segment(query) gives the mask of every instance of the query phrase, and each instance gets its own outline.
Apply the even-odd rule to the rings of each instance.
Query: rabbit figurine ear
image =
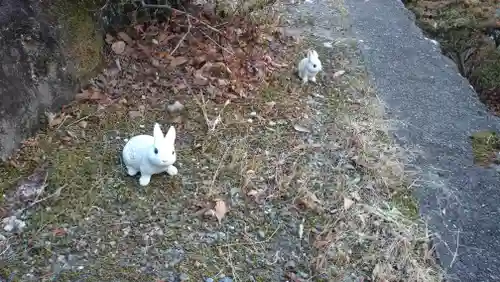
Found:
[[[159,124],[155,122],[153,135],[154,139],[154,143],[157,144],[158,144],[162,143],[164,136],[163,138],[163,134]]]
[[[170,127],[165,136],[165,142],[168,144],[172,144],[172,146],[175,142],[176,136],[176,131],[174,126],[170,126]]]
[[[313,55],[313,51],[309,50],[307,52],[307,58],[310,59],[312,58],[314,54]]]

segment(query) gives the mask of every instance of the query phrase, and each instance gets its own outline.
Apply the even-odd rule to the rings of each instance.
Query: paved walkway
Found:
[[[424,37],[420,29],[416,27],[411,14],[399,0],[346,0],[353,28],[365,58],[367,67],[381,99],[386,103],[390,115],[398,121],[399,127],[395,133],[398,141],[407,146],[420,149],[425,153],[412,163],[425,171],[421,174],[421,185],[418,191],[421,203],[421,212],[429,217],[432,230],[438,233],[441,239],[436,241],[441,262],[451,275],[450,281],[500,281],[500,175],[493,170],[474,166],[469,137],[474,131],[490,129],[500,131],[500,119],[488,114],[467,81],[459,74],[450,60],[443,56],[435,45]]]

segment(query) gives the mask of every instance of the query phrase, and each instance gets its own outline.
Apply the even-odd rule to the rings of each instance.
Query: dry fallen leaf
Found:
[[[354,201],[346,197],[344,199],[344,210],[349,210],[347,209],[351,208],[354,203]]]
[[[49,112],[45,112],[45,114],[47,118],[49,127],[54,127],[60,125],[63,121],[64,119],[62,115],[61,116],[57,116],[56,114]]]
[[[208,78],[204,77],[201,70],[199,70],[195,72],[194,77],[194,84],[202,86],[207,85],[209,82]]]
[[[358,192],[356,191],[355,191],[351,193],[351,195],[355,200],[359,202],[360,200],[361,202],[361,198]]]
[[[174,68],[181,65],[185,64],[189,60],[185,57],[180,56],[178,57],[173,58],[170,64],[170,68]]]
[[[248,196],[252,196],[254,197],[258,195],[263,191],[261,190],[252,190],[247,193]]]
[[[225,215],[228,211],[228,208],[226,204],[223,200],[218,199],[217,201],[216,199],[216,203],[214,208],[209,210],[205,212],[205,215],[212,216],[216,217],[220,224]]]
[[[314,193],[308,191],[303,197],[297,198],[296,203],[297,204],[301,207],[305,209],[309,209],[317,211],[319,211],[323,210],[322,204],[321,202]]]
[[[106,98],[104,94],[102,92],[90,90],[83,90],[82,93],[80,93],[76,94],[75,99],[78,100],[99,100],[104,99]]]
[[[123,32],[118,32],[118,37],[119,37],[123,40],[129,44],[132,44],[133,42],[132,38],[127,34]]]
[[[345,72],[344,70],[340,70],[338,71],[333,74],[333,78],[336,78],[342,76]]]
[[[113,40],[114,42],[114,37],[109,34],[106,34],[105,37],[105,42],[109,44],[112,44]]]
[[[122,54],[125,50],[125,47],[126,45],[124,41],[116,41],[118,42],[114,42],[111,47],[114,53],[120,55],[118,54]]]
[[[307,128],[303,126],[298,124],[294,124],[294,129],[300,132],[310,133],[311,132],[310,129]]]
[[[78,125],[82,128],[86,128],[88,124],[88,122],[83,120],[78,123]]]
[[[53,235],[58,237],[61,236],[65,236],[67,233],[65,229],[63,228],[62,228],[57,227],[52,230]]]
[[[66,132],[69,137],[73,138],[77,138],[77,136],[74,132],[67,130]]]

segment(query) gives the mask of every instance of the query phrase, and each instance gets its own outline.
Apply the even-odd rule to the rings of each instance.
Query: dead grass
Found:
[[[429,243],[430,235],[420,221],[404,168],[404,152],[390,141],[380,105],[369,86],[352,44],[339,44],[333,49],[322,47],[320,42],[310,41],[325,58],[336,58],[327,64],[319,85],[309,85],[303,88],[290,67],[268,72],[257,81],[244,72],[225,89],[226,81],[215,80],[211,86],[194,84],[196,64],[193,60],[181,67],[161,69],[162,75],[158,80],[152,65],[166,65],[174,59],[161,57],[163,50],[177,45],[177,40],[155,47],[145,47],[150,40],[161,37],[158,27],[151,27],[131,50],[119,57],[125,71],[105,78],[107,98],[100,96],[101,105],[80,103],[66,109],[58,124],[30,139],[9,164],[0,169],[0,174],[5,181],[0,187],[4,193],[9,193],[18,178],[28,174],[41,162],[50,161],[47,194],[64,185],[60,196],[43,202],[27,214],[28,228],[20,235],[9,235],[0,251],[3,257],[0,267],[4,276],[17,272],[16,281],[28,281],[28,274],[43,282],[57,274],[64,281],[89,272],[95,281],[122,279],[129,281],[174,281],[172,277],[183,273],[196,281],[205,277],[231,276],[236,281],[281,281],[286,277],[292,281],[346,281],[349,277],[377,281],[441,281],[441,272],[433,261]],[[118,156],[126,138],[141,133],[151,133],[153,121],[176,125],[179,177],[156,174],[147,188],[139,187],[137,179],[126,176]],[[262,41],[263,49],[250,49],[257,75],[263,70],[258,52],[268,49],[268,43],[281,47],[268,53],[274,62],[294,64],[300,56],[294,46],[272,39],[271,43]],[[230,209],[220,224],[200,211],[213,207],[213,201],[224,201]],[[179,49],[177,56],[186,56],[202,45],[191,40]],[[164,109],[176,99],[186,107],[181,113],[171,114]],[[224,60],[234,73],[239,71],[237,62]],[[311,135],[294,129],[295,123],[311,130]],[[332,80],[332,74],[340,68],[347,72]],[[246,98],[238,97],[230,87],[237,87],[237,93],[248,93]],[[262,37],[271,39],[271,35],[261,31]],[[111,104],[114,92],[120,94]]]

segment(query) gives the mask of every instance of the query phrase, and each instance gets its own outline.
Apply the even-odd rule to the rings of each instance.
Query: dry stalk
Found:
[[[173,55],[178,48],[179,48],[180,44],[184,41],[188,34],[190,34],[192,26],[191,22],[189,17],[186,17],[188,22],[188,30],[184,34],[175,47],[172,51],[170,55]]]

